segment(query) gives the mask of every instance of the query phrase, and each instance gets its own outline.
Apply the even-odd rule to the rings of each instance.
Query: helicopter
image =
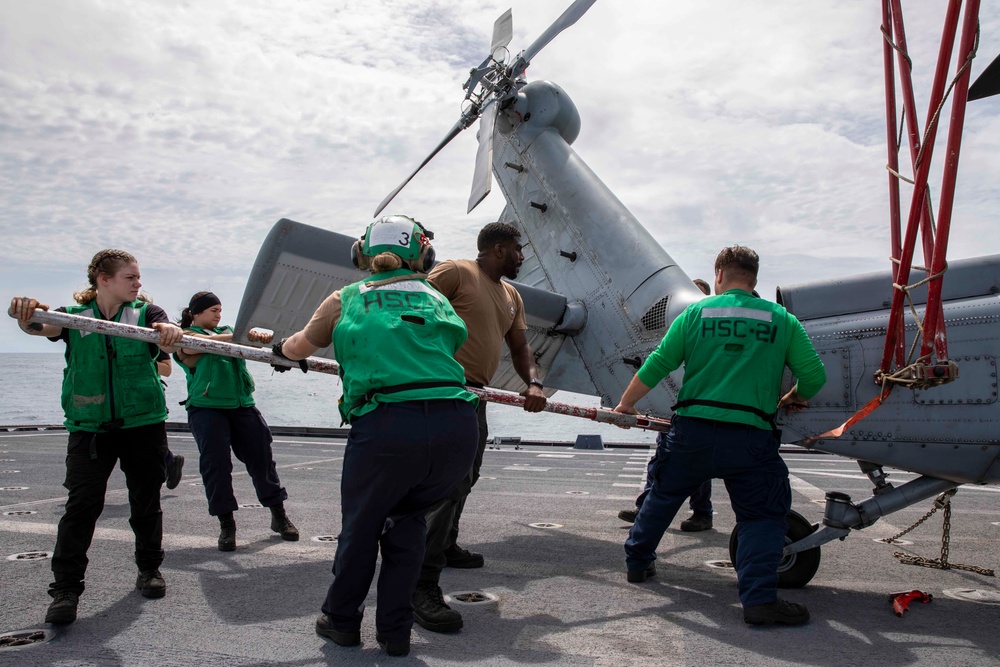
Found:
[[[782,418],[782,442],[855,459],[872,484],[872,497],[857,501],[841,493],[828,493],[821,526],[791,512],[779,586],[805,586],[818,570],[821,546],[874,524],[884,516],[968,484],[1000,483],[1000,449],[997,362],[1000,357],[1000,255],[945,262],[965,103],[1000,93],[1000,57],[971,85],[968,64],[975,50],[979,2],[951,2],[940,51],[969,55],[946,91],[948,63],[939,61],[931,96],[939,112],[950,94],[953,106],[936,220],[928,182],[936,133],[944,123],[943,113],[929,113],[926,127],[919,127],[899,2],[886,0],[883,4],[892,269],[882,272],[777,287],[776,299],[801,321],[825,365],[828,381],[806,411]],[[673,319],[702,296],[689,276],[571,147],[581,131],[581,115],[567,92],[550,80],[527,81],[526,70],[541,50],[584,16],[596,0],[575,0],[526,50],[511,54],[512,18],[509,10],[496,20],[488,53],[464,83],[464,110],[439,144],[373,211],[376,218],[420,171],[462,131],[478,123],[478,145],[467,212],[474,210],[496,186],[507,202],[499,219],[517,226],[525,238],[525,259],[515,285],[524,300],[529,340],[548,394],[558,389],[600,397],[602,406],[613,407],[644,359],[656,348]],[[355,237],[282,218],[271,230],[252,269],[236,324],[238,338],[252,327],[269,328],[279,337],[301,329],[317,305],[332,291],[364,277],[348,260]],[[637,405],[641,413],[669,419],[684,373],[680,368]],[[904,228],[900,204],[901,146],[909,149],[913,196]],[[506,357],[489,386],[499,389],[521,390],[521,382]],[[890,482],[885,467],[916,473],[918,477],[897,486]],[[913,263],[917,249],[923,250],[925,268]],[[904,114],[897,127],[897,87]],[[782,393],[795,381],[787,370]],[[729,548],[735,553],[735,528]]]

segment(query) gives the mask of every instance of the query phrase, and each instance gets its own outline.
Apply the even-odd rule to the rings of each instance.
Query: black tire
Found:
[[[784,557],[779,564],[778,588],[801,588],[807,585],[815,575],[819,567],[821,556],[820,546]],[[785,545],[793,543],[811,534],[817,528],[811,524],[800,514],[791,509],[786,518],[788,529],[785,539]],[[738,526],[733,529],[730,537],[729,546],[730,558],[735,568],[738,541]]]

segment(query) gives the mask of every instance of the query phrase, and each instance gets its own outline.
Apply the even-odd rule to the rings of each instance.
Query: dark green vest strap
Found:
[[[427,382],[418,382],[395,385],[371,389],[351,406],[352,411],[366,404],[372,400],[376,394],[389,394],[412,390],[441,387],[450,387],[465,388],[464,384],[460,382],[448,381],[431,381]]]
[[[748,412],[757,416],[771,424],[772,428],[776,428],[774,420],[776,416],[777,412],[767,413],[754,407],[738,404],[719,401],[699,399],[685,399],[677,403],[671,407],[671,411],[676,411],[677,408],[689,407],[697,405]]]

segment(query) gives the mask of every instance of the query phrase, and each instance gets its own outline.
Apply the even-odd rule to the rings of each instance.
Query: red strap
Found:
[[[837,438],[841,437],[846,430],[867,416],[883,403],[891,393],[894,385],[888,384],[882,393],[871,400],[840,426],[819,435],[808,437],[792,444],[806,446],[818,440]]]

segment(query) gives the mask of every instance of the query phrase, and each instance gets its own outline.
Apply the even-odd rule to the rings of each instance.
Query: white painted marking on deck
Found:
[[[337,443],[322,442],[318,440],[296,440],[274,439],[273,442],[280,444],[311,444],[324,447],[329,447],[333,446],[338,447],[346,447],[346,442],[343,446]],[[339,440],[344,440],[344,438],[340,438]]]
[[[803,494],[812,501],[819,500],[825,500],[826,492],[822,489],[811,484],[797,477],[790,471],[789,478],[791,489]]]
[[[292,545],[276,540],[277,536],[273,534],[272,544],[263,547],[263,551],[276,554],[282,553],[298,559],[308,556],[314,556],[313,560],[321,561],[330,559],[329,548],[321,546],[313,547],[301,544]],[[217,547],[217,537],[212,537],[163,533],[162,544],[164,548],[197,548],[206,549],[206,555]],[[57,530],[57,523],[28,522],[8,520],[0,520],[0,532],[41,535],[55,537]],[[131,530],[99,527],[94,531],[94,539],[134,544],[135,536]]]
[[[618,474],[620,475],[616,475],[620,478],[636,478],[641,479],[645,477],[645,475],[643,474],[633,475],[635,474]]]
[[[986,486],[966,484],[959,487],[959,491],[978,491],[990,493],[1000,493],[1000,488],[990,486]]]
[[[787,462],[791,461],[800,462],[820,463],[843,464],[850,464],[856,468],[856,462],[852,459],[847,459],[841,456],[818,454],[813,456],[803,457],[794,457],[782,456],[782,459]]]
[[[327,448],[332,447],[345,447],[347,443],[341,444],[346,438],[337,438],[325,436],[312,440],[291,440],[279,438],[271,440],[275,444],[289,444],[314,445]],[[173,440],[189,440],[193,442],[194,438],[189,434],[170,432],[167,436]],[[320,449],[324,452],[333,450]],[[329,440],[334,440],[334,442],[326,442]]]
[[[336,462],[343,460],[343,457],[337,457],[333,458],[302,462],[291,464],[286,464],[279,466],[275,466],[279,469],[296,468],[327,463]]]
[[[510,466],[503,468],[503,470],[516,471],[542,472],[546,472],[552,469],[548,468],[530,467],[522,466]]]
[[[643,488],[643,484],[621,483],[613,483],[612,485],[613,487],[630,488],[639,488],[639,489]]]
[[[798,474],[813,475],[848,479],[867,480],[867,476],[857,474],[842,472],[833,472],[816,470],[802,469],[789,469],[790,474],[793,472]]]
[[[571,459],[576,456],[573,454],[538,454],[537,457],[540,458],[556,458]]]

